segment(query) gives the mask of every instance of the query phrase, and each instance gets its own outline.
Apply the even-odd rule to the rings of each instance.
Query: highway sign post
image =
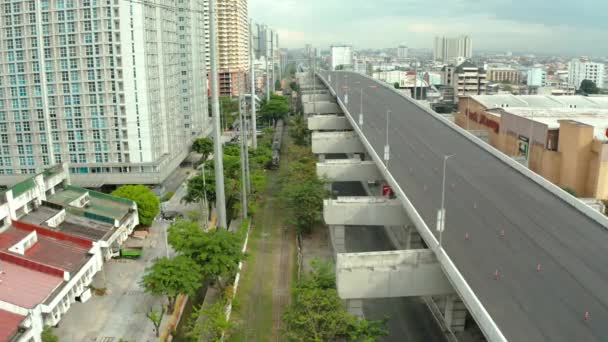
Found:
[[[437,215],[437,228],[436,228],[439,233],[439,244],[441,248],[442,246],[442,235],[445,228],[445,214],[446,212],[444,208],[438,210]]]

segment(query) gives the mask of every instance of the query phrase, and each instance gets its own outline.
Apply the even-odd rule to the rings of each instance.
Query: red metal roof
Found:
[[[62,232],[56,231],[51,230],[44,227],[39,226],[19,221],[13,221],[12,224],[15,228],[28,231],[37,231],[37,234],[45,236],[59,240],[68,241],[79,245],[84,248],[90,249],[93,245],[93,242],[90,240],[76,236],[69,235]]]
[[[0,301],[4,301],[18,306],[24,308],[34,308],[37,304],[41,303],[63,282],[63,278],[45,273],[37,271],[8,262],[0,260]]]
[[[18,315],[4,310],[0,310],[0,341],[9,341],[12,336],[17,332],[19,325],[25,318],[24,316]]]
[[[37,242],[26,251],[25,255],[21,255],[9,252],[9,248],[31,233],[31,231],[11,227],[4,232],[0,234],[0,251],[15,255],[39,264],[46,265],[61,269],[70,272],[76,272],[84,263],[88,257],[88,249],[79,244],[68,240],[62,240],[52,237],[43,235],[37,231]]]

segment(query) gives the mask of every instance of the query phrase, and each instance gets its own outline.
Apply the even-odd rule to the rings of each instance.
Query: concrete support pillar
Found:
[[[310,115],[307,120],[308,124],[308,129],[312,131],[327,131],[338,130],[336,131],[352,130],[352,127],[348,120],[345,116],[333,115],[325,114],[327,115]]]
[[[445,275],[433,251],[425,249],[423,250],[407,250],[380,252],[338,254],[336,264],[336,282],[339,295],[344,299],[416,297],[423,296],[437,296],[453,294],[454,290]]]
[[[333,247],[334,253],[334,258],[336,258],[338,253],[346,253],[345,242],[345,226],[341,225],[332,225],[329,226],[331,242]]]
[[[356,316],[360,318],[364,318],[363,307],[363,300],[361,299],[347,299],[346,301],[345,299],[347,310],[350,314]]]
[[[366,150],[356,133],[351,131],[346,131],[342,132],[313,132],[311,142],[312,152],[315,154],[322,154],[320,153],[329,154],[364,153]]]
[[[466,307],[460,298],[454,294],[442,296],[434,296],[433,299],[436,305],[444,319],[445,326],[453,333],[464,331],[467,313]]]
[[[421,236],[414,225],[410,225],[407,227],[405,227],[407,234],[406,248],[409,249],[421,249],[425,248],[423,241]]]

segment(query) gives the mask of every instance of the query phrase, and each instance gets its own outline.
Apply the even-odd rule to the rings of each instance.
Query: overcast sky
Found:
[[[608,1],[604,0],[249,0],[250,14],[255,20],[275,28],[279,31],[282,47],[302,47],[308,42],[317,47],[326,47],[333,43],[348,43],[358,47],[394,47],[402,43],[414,48],[432,48],[434,35],[453,35],[468,34],[473,38],[473,49],[545,53],[557,53],[600,56],[608,55]]]

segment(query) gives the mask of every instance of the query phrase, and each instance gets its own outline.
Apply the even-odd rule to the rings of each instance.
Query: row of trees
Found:
[[[285,209],[289,211],[291,219],[289,223],[295,226],[299,234],[305,234],[310,233],[315,225],[322,223],[322,219],[323,199],[328,196],[325,186],[325,182],[316,175],[316,160],[309,147],[292,145],[288,149],[288,158],[289,162],[283,170],[281,175],[282,189],[280,197]]]
[[[235,234],[223,228],[218,228],[208,232],[203,231],[198,222],[186,220],[179,220],[168,228],[168,242],[178,254],[173,257],[156,259],[154,263],[146,269],[140,283],[145,292],[166,298],[167,306],[158,310],[152,310],[146,314],[154,324],[157,337],[159,333],[158,328],[165,312],[173,312],[177,298],[180,294],[195,295],[202,285],[207,281],[216,286],[223,293],[231,284],[238,268],[238,264],[246,257],[241,248],[245,234],[242,229]],[[197,341],[200,334],[207,332],[203,325],[193,321],[191,332],[193,341]]]
[[[380,321],[368,321],[349,314],[346,309],[336,290],[336,278],[331,264],[317,261],[312,261],[312,271],[297,282],[293,290],[292,302],[285,312],[282,319],[285,324],[284,335],[288,341],[313,341],[317,342],[342,340],[371,342],[376,340],[380,337],[388,335],[386,328],[386,320]]]
[[[290,110],[290,106],[288,101],[285,97],[274,94],[271,94],[269,102],[264,99],[262,102],[260,113],[262,120],[270,124],[277,120],[286,118]]]
[[[196,141],[193,146],[193,150],[203,155],[202,161],[206,164],[200,174],[188,180],[187,187],[187,192],[183,199],[186,203],[195,203],[200,202],[206,197],[209,203],[215,202],[215,174],[213,161],[206,161],[213,148],[213,142],[206,138],[203,138]],[[272,160],[272,152],[270,148],[273,130],[264,130],[264,132],[257,149],[250,149],[249,153],[252,199],[249,203],[249,209],[252,214],[255,210],[255,197],[264,190],[266,186],[266,181],[265,170],[269,167]],[[224,157],[223,155],[226,199],[227,211],[233,215],[235,210],[240,209],[241,192],[242,190],[241,185],[240,148],[238,145],[230,144],[224,148]]]

